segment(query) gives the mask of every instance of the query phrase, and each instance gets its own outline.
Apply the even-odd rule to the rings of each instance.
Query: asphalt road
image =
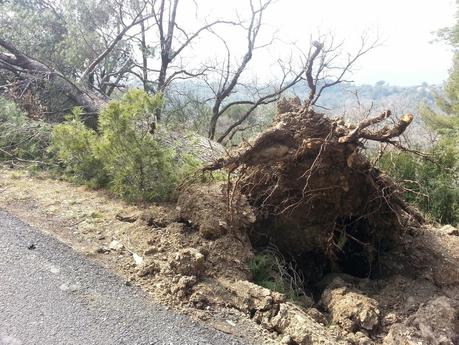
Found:
[[[144,293],[135,287],[125,285],[123,280],[101,267],[74,252],[71,248],[31,227],[0,210],[0,345],[54,345],[127,344],[131,345],[168,344],[206,344],[219,345],[244,344],[241,340],[208,328],[183,316],[177,315],[161,306],[153,304]],[[33,243],[36,249],[27,249]]]

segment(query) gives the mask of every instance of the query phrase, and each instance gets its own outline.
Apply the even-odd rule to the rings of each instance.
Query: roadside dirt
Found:
[[[157,301],[205,322],[222,331],[243,337],[253,344],[361,344],[452,345],[459,344],[459,231],[452,227],[427,227],[414,234],[406,234],[401,247],[379,260],[383,274],[376,279],[359,278],[341,273],[330,273],[317,284],[319,291],[311,305],[296,306],[282,294],[252,284],[248,263],[253,257],[252,248],[246,232],[255,219],[243,197],[232,199],[234,214],[227,215],[222,207],[226,186],[216,184],[188,190],[179,200],[177,205],[132,206],[113,198],[106,191],[95,191],[63,181],[54,180],[44,175],[31,175],[28,171],[0,168],[0,207],[29,223],[57,237],[77,250],[115,271],[126,279],[126,283],[139,285]]]
[[[225,290],[210,273],[205,273],[201,270],[216,271],[226,259],[227,277],[236,271],[230,268],[236,265],[242,266],[240,256],[229,251],[239,243],[222,239],[218,241],[205,240],[190,225],[180,219],[175,205],[164,205],[133,206],[114,198],[105,191],[96,191],[64,181],[52,179],[43,174],[31,174],[24,170],[18,170],[0,167],[0,207],[28,223],[56,237],[76,250],[114,271],[126,280],[126,284],[134,284],[139,286],[150,294],[155,301],[166,305],[182,313],[203,321],[221,331],[242,337],[254,344],[278,344],[278,336],[255,324],[239,310],[225,307],[225,302],[219,290]],[[217,257],[209,257],[209,248]],[[187,271],[175,272],[173,268]],[[200,267],[204,260],[207,267]],[[216,262],[215,269],[212,262]],[[209,298],[215,302],[210,303]]]

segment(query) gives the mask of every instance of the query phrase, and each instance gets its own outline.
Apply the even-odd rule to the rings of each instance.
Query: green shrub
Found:
[[[390,151],[384,154],[379,162],[380,168],[396,179],[405,189],[404,197],[406,201],[415,205],[434,220],[444,224],[459,224],[459,172],[458,168],[459,160],[457,149],[451,141],[445,139],[441,141],[429,152],[435,161],[435,162],[404,152],[400,152]]]
[[[301,271],[297,267],[293,260],[289,261],[286,260],[276,247],[269,247],[255,255],[255,256],[249,264],[249,268],[252,274],[252,278],[253,282],[265,288],[285,294],[290,300],[300,303],[308,303],[309,299],[304,289],[304,278]]]
[[[30,120],[14,103],[4,98],[0,97],[0,160],[19,160],[41,161],[46,162],[50,158],[47,150],[50,140],[51,129],[50,125],[41,121]]]
[[[174,149],[162,147],[158,140],[159,132],[154,135],[150,134],[151,125],[154,120],[154,111],[161,106],[161,100],[159,96],[150,96],[139,90],[133,90],[127,94],[122,102],[113,102],[100,114],[99,127],[101,134],[96,154],[102,161],[111,181],[110,186],[113,192],[129,200],[161,200],[168,199],[173,192],[178,183],[179,175]]]
[[[66,122],[55,126],[52,132],[52,144],[49,150],[55,153],[57,159],[62,165],[67,176],[71,176],[76,182],[84,182],[93,187],[100,187],[105,185],[108,181],[102,161],[95,155],[98,136],[95,131],[85,126],[81,120],[82,109],[76,108],[66,118]]]
[[[121,101],[113,101],[100,113],[98,132],[93,131],[85,127],[80,119],[78,110],[73,113],[66,123],[56,126],[53,132],[53,139],[52,150],[66,168],[67,173],[76,175],[80,181],[88,181],[91,185],[98,186],[106,185],[114,194],[130,201],[154,201],[169,200],[174,197],[174,191],[184,176],[196,166],[196,162],[186,157],[178,158],[174,149],[161,143],[161,130],[157,129],[153,135],[151,131],[155,110],[161,106],[161,98],[157,96],[151,96],[140,90],[132,90],[125,95]]]

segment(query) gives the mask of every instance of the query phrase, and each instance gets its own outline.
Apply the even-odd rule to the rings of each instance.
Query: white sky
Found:
[[[394,85],[415,85],[423,82],[440,83],[447,78],[448,70],[451,65],[452,49],[443,43],[431,43],[435,38],[434,31],[454,24],[456,7],[455,0],[292,0],[278,0],[266,13],[265,21],[268,26],[264,34],[269,36],[274,30],[278,30],[277,36],[286,44],[277,43],[271,49],[258,53],[251,64],[252,71],[258,75],[263,74],[267,63],[276,59],[275,54],[288,55],[288,43],[295,42],[299,46],[307,47],[310,37],[319,33],[332,33],[339,40],[344,40],[347,49],[352,52],[364,32],[369,33],[371,37],[379,36],[384,42],[382,46],[371,52],[360,60],[354,73],[350,78],[359,84],[374,83],[382,79]],[[196,0],[201,12],[222,16],[233,14],[236,10],[242,14],[248,10],[248,0]],[[234,45],[245,43],[234,32],[232,48],[235,52],[243,48]],[[200,49],[210,56],[215,47],[207,45]],[[183,13],[195,19],[194,13],[182,8]],[[186,0],[181,6],[187,7]]]

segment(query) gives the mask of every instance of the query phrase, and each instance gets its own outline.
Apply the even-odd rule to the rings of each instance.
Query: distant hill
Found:
[[[434,92],[439,89],[439,85],[431,85],[424,83],[420,85],[408,86],[397,86],[391,85],[382,80],[373,85],[368,84],[358,85],[351,83],[343,83],[326,89],[319,100],[318,105],[330,110],[334,113],[338,112],[358,106],[358,101],[363,106],[370,106],[372,102],[375,108],[394,108],[393,112],[404,111],[408,111],[415,112],[422,101],[430,105],[434,105]],[[293,89],[291,92],[297,95],[306,95],[308,91],[305,86],[301,85]]]
[[[348,120],[353,121],[357,121],[369,113],[374,116],[387,109],[391,110],[395,116],[399,116],[409,112],[414,114],[415,118],[414,122],[404,136],[406,141],[412,144],[424,146],[432,142],[432,133],[426,128],[418,111],[421,104],[426,104],[435,109],[435,94],[441,92],[441,86],[424,83],[420,85],[408,86],[397,86],[391,85],[383,81],[380,81],[373,85],[365,84],[361,85],[357,85],[353,83],[343,83],[327,89],[323,93],[317,105],[323,108],[325,112],[329,112],[336,116],[342,116]],[[293,92],[298,95],[303,95],[307,94],[306,88],[302,87],[297,87]]]

